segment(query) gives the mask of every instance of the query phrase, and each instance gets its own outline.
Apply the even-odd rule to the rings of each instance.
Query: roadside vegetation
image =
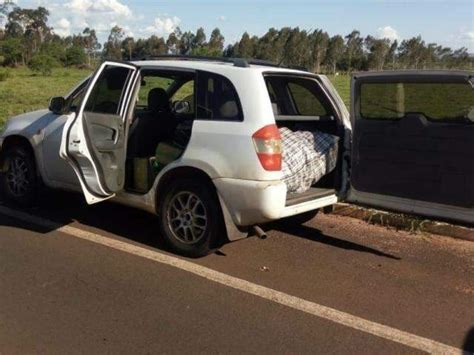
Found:
[[[27,68],[18,68],[6,70],[0,68],[0,127],[2,127],[8,118],[18,114],[38,109],[47,108],[50,97],[67,94],[74,86],[91,73],[91,70],[70,68],[59,68],[52,70],[51,75],[45,76],[36,74],[31,70]],[[342,76],[334,76],[330,77],[346,103],[349,104],[349,87],[350,79],[348,75]],[[140,102],[145,103],[146,99],[146,95],[142,93]],[[8,73],[3,81],[1,80],[3,71]]]
[[[118,26],[112,27],[106,43],[100,44],[95,29],[87,28],[72,36],[62,37],[56,34],[48,22],[49,10],[44,7],[33,9],[21,8],[10,1],[0,4],[0,128],[8,117],[27,111],[47,107],[49,97],[65,94],[78,82],[90,73],[104,59],[122,60],[139,59],[167,54],[236,57],[263,59],[289,66],[305,67],[311,72],[328,74],[347,106],[350,101],[350,75],[353,71],[397,69],[473,69],[474,59],[465,48],[453,49],[433,43],[426,43],[420,36],[398,42],[369,36],[363,37],[359,31],[355,30],[345,36],[337,35],[332,36],[320,29],[309,31],[303,29],[286,27],[279,29],[271,28],[261,37],[244,33],[238,42],[225,45],[225,39],[219,28],[215,28],[208,38],[204,29],[199,27],[196,32],[188,31],[184,32],[177,28],[166,38],[153,35],[148,38],[138,38],[126,37],[123,29]]]
[[[166,54],[237,57],[263,59],[289,66],[302,66],[313,72],[333,74],[369,70],[398,69],[427,69],[431,68],[458,69],[473,69],[474,59],[465,48],[450,48],[434,43],[427,43],[419,36],[400,41],[383,38],[377,38],[371,35],[364,36],[356,29],[345,35],[330,35],[322,29],[309,30],[287,27],[279,29],[271,28],[260,37],[245,32],[238,42],[227,44],[219,28],[212,29],[209,38],[203,28],[184,32],[178,27],[165,38],[155,35],[145,38],[126,37],[124,29],[116,25],[111,29],[106,42],[102,45],[98,40],[96,30],[92,28],[86,28],[82,31],[71,36],[60,37],[48,23],[50,12],[45,6],[32,9],[18,7],[11,0],[0,4],[0,65],[12,67],[27,66],[36,72],[45,75],[51,75],[55,67],[95,67],[100,60],[108,59],[123,60],[138,59]]]
[[[36,74],[28,68],[19,68],[15,69],[9,69],[6,80],[0,81],[0,127],[4,125],[6,119],[12,116],[37,109],[46,108],[51,97],[67,94],[77,83],[88,75],[91,71],[70,68],[66,69],[53,69],[51,75],[45,76]],[[0,69],[0,80],[2,73],[2,69]]]

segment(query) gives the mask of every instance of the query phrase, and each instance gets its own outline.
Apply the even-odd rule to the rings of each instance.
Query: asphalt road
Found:
[[[420,347],[378,335],[379,328],[388,327],[395,337],[403,333],[474,353],[474,243],[427,235],[413,235],[367,224],[347,217],[320,215],[304,226],[290,228],[279,224],[272,226],[267,240],[251,238],[223,246],[213,255],[186,263],[195,273],[183,270],[176,258],[161,248],[154,217],[143,212],[109,203],[88,207],[79,195],[54,193],[38,208],[27,211],[31,215],[57,222],[66,228],[53,228],[0,214],[0,354],[29,353],[184,353],[240,353],[244,352],[267,353],[421,353]],[[308,303],[310,308],[327,307],[338,312],[342,320],[336,321],[302,309],[301,303],[290,304],[295,299]],[[213,281],[199,273],[210,268],[223,280]],[[77,231],[85,231],[95,237],[79,238]],[[231,285],[244,279],[242,290]],[[366,324],[376,324],[375,336]],[[350,315],[358,317],[354,324],[350,322]],[[118,251],[116,245],[130,246]],[[274,296],[281,295],[283,302],[278,302]],[[162,255],[169,263],[159,261]]]

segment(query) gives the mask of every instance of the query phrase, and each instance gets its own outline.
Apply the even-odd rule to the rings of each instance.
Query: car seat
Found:
[[[153,88],[148,95],[148,111],[144,113],[141,117],[137,117],[130,130],[129,156],[140,157],[147,157],[154,156],[158,143],[167,139],[173,134],[176,124],[171,108],[168,94],[163,88]]]

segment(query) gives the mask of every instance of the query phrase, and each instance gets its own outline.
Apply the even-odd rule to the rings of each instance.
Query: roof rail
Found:
[[[205,56],[185,55],[177,55],[169,54],[171,55],[166,55],[148,56],[140,58],[140,60],[171,60],[169,59],[188,61],[216,61],[220,62],[231,63],[239,67],[248,67],[249,65],[245,59],[240,58],[218,57]]]
[[[307,71],[307,69],[302,67],[284,66],[278,64],[270,61],[259,59],[247,59],[243,58],[223,57],[202,56],[188,55],[175,55],[171,54],[169,55],[148,56],[140,58],[140,60],[168,60],[172,59],[176,60],[193,61],[215,61],[234,64],[234,66],[243,68],[247,68],[251,65],[256,65],[274,67],[279,67],[303,70]]]

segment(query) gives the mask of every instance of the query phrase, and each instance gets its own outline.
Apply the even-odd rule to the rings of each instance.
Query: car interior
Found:
[[[195,74],[186,72],[161,71],[153,70],[144,70],[141,74],[141,85],[134,113],[134,118],[129,128],[126,165],[126,180],[125,187],[127,191],[142,194],[148,192],[161,168],[167,163],[179,158],[189,141],[194,117],[194,96]],[[159,159],[165,159],[160,166]]]
[[[336,118],[337,117],[328,99],[317,82],[313,79],[273,74],[265,77],[266,84],[278,128],[286,127],[292,131],[318,131],[340,137],[339,144],[337,164],[333,171],[324,176],[307,191],[303,193],[289,193],[287,197],[287,205],[292,205],[306,201],[331,195],[340,189],[342,182],[342,162],[344,127]]]

